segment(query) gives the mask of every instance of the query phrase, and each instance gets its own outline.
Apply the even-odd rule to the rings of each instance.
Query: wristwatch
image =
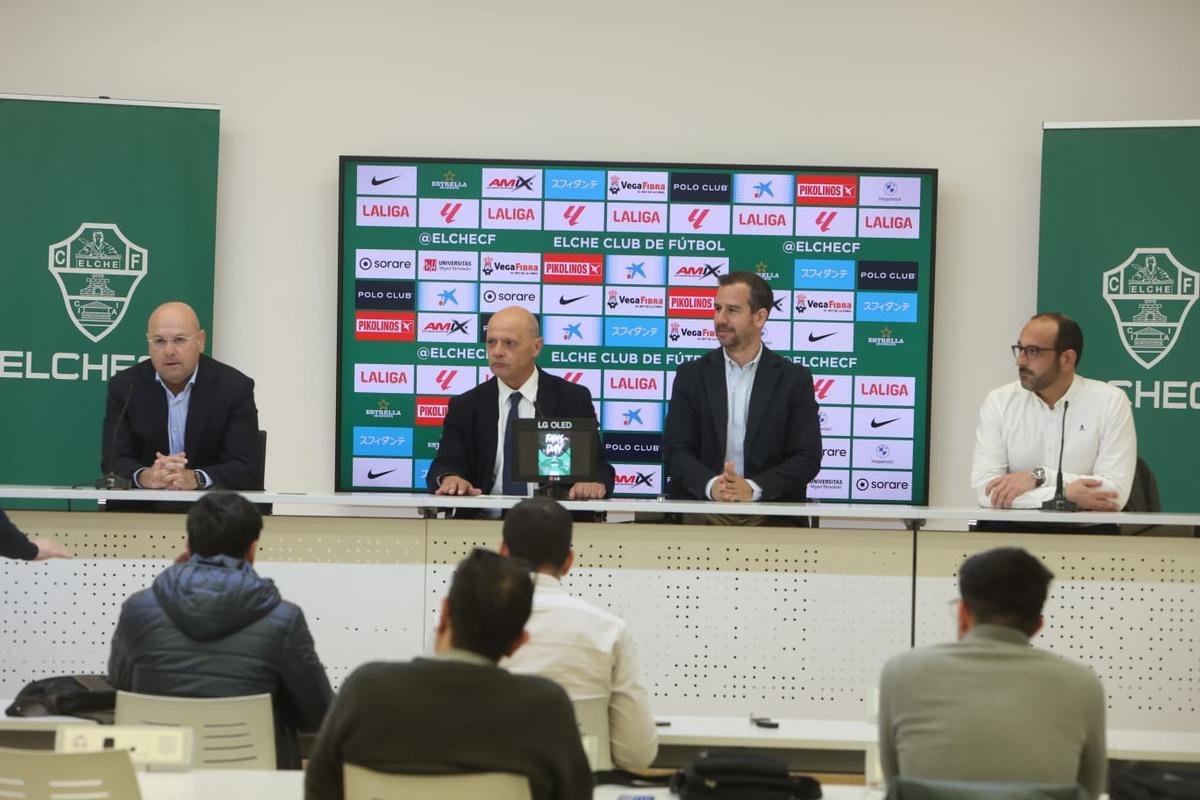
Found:
[[[1043,467],[1038,466],[1032,469],[1031,473],[1035,481],[1035,488],[1040,487],[1046,483],[1046,473]]]
[[[197,485],[197,490],[204,490],[208,488],[209,482],[204,473],[198,470],[194,471],[196,477]]]

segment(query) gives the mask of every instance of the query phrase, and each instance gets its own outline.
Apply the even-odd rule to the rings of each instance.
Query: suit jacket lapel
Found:
[[[556,416],[560,415],[559,406],[562,397],[557,382],[552,381],[544,371],[538,368],[539,375],[538,382],[536,417],[551,416]]]
[[[766,411],[780,377],[780,358],[763,346],[763,351],[756,371],[751,393],[747,417],[746,434],[743,454],[748,463],[750,459],[751,447],[766,417]]]
[[[189,462],[196,463],[201,456],[201,442],[216,391],[216,369],[208,359],[202,356],[199,363],[195,382],[192,386],[188,406],[188,411],[185,428],[184,443],[185,450],[189,455]]]
[[[476,409],[479,461],[483,480],[489,481],[488,486],[476,486],[486,493],[491,489],[491,475],[496,466],[497,432],[499,417],[498,399],[499,395],[498,386],[499,379],[494,376],[481,385],[479,400],[482,407]]]
[[[723,350],[719,350],[705,357],[701,374],[704,390],[707,394],[709,405],[712,410],[719,451],[723,461],[727,448],[728,401]]]
[[[152,461],[154,450],[169,455],[168,415],[167,411],[168,405],[165,388],[155,380],[155,372],[151,369],[147,380],[141,382],[135,387],[140,396],[137,403],[137,409],[147,409],[146,418],[133,422],[127,415],[124,424],[134,427],[148,437],[151,444],[150,452],[143,454]],[[134,408],[132,403],[128,413],[132,415]]]

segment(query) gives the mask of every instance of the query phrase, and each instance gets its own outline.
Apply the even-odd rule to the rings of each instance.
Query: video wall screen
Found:
[[[711,321],[717,277],[730,271],[755,270],[774,288],[775,302],[765,329],[766,345],[812,370],[823,436],[823,468],[807,492],[821,501],[926,503],[937,171],[922,169],[483,160],[343,156],[340,161],[338,368],[335,481],[337,491],[423,491],[450,398],[491,378],[483,343],[489,316],[507,305],[523,306],[539,317],[545,346],[538,364],[550,373],[588,386],[594,399],[606,457],[616,468],[616,495],[653,498],[663,492],[662,431],[676,367],[718,346]]]

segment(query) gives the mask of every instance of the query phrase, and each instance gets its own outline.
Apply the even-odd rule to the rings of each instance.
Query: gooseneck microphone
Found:
[[[1042,503],[1042,510],[1072,512],[1078,511],[1078,504],[1066,498],[1064,489],[1063,470],[1063,451],[1065,447],[1065,423],[1070,401],[1063,400],[1063,415],[1060,442],[1060,449],[1057,472],[1056,491],[1054,497]]]
[[[96,480],[94,484],[95,489],[127,490],[132,488],[132,481],[128,478],[117,474],[111,467],[112,452],[115,447],[118,433],[127,413],[136,383],[130,385],[120,412],[114,424],[113,430],[109,438],[108,447],[103,459],[102,467],[105,471],[104,476]]]

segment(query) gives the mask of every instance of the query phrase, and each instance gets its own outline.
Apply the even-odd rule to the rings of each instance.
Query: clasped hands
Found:
[[[476,496],[482,493],[480,489],[474,486],[467,480],[457,475],[449,474],[444,476],[434,494],[438,495],[463,496]],[[598,482],[580,482],[572,485],[569,490],[568,500],[580,500],[603,499],[605,495],[605,485]]]
[[[1078,505],[1080,510],[1097,511],[1119,511],[1116,491],[1102,489],[1103,481],[1096,478],[1079,478],[1066,485],[1063,490],[1067,498]],[[985,485],[985,491],[994,508],[1010,508],[1017,497],[1035,488],[1035,479],[1030,471],[1020,471],[1005,474],[992,479]]]
[[[717,477],[711,488],[712,500],[724,502],[751,502],[753,498],[753,489],[745,478],[737,474],[733,461],[725,461],[723,472]]]
[[[199,484],[195,470],[187,468],[188,459],[185,452],[167,455],[156,451],[156,458],[153,464],[142,471],[138,476],[138,482],[142,488],[151,489],[184,490],[198,490]]]

